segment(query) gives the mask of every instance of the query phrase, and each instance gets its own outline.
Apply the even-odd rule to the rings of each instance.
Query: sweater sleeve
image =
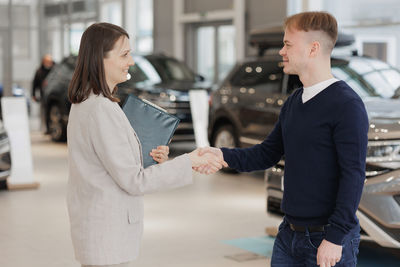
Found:
[[[281,118],[283,111],[281,114],[273,130],[265,140],[261,143],[249,148],[232,148],[234,149],[223,148],[221,149],[223,153],[224,159],[228,163],[229,167],[241,172],[247,172],[259,170],[263,170],[271,167],[278,163],[284,153],[284,148],[283,143],[281,123]]]
[[[369,126],[367,114],[363,102],[359,99],[355,99],[345,103],[342,110],[338,113],[335,128],[334,126],[333,139],[336,147],[339,169],[340,167],[339,176],[338,189],[335,209],[329,219],[329,224],[332,226],[328,228],[327,233],[326,240],[336,244],[341,245],[346,234],[358,225],[358,221],[355,214],[359,204],[363,188],[365,178],[366,156],[368,137],[368,130]]]

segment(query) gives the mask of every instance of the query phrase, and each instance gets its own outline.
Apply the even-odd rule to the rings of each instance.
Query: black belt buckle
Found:
[[[292,231],[301,232],[305,233],[307,228],[308,230],[308,232],[324,232],[325,230],[325,225],[309,226],[308,227],[304,226],[294,225],[290,223],[290,228]]]

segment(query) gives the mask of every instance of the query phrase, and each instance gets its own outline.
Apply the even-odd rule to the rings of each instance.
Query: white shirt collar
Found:
[[[338,81],[340,81],[339,80],[335,78],[330,78],[332,79],[329,79],[313,85],[309,87],[304,87],[304,89],[302,95],[302,102],[304,103],[311,99],[312,98],[325,89],[332,84]]]

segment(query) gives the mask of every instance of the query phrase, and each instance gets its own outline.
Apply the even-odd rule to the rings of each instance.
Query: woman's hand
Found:
[[[159,163],[162,163],[168,160],[169,148],[168,146],[159,146],[155,149],[152,149],[151,153],[150,151],[150,156],[156,161]]]
[[[195,150],[188,154],[192,163],[192,167],[194,170],[204,174],[212,174],[216,172],[222,168],[222,167],[226,167],[229,165],[224,161],[223,157],[222,152],[218,153],[219,154],[212,153],[216,151],[210,151],[206,149],[205,150],[199,148]]]

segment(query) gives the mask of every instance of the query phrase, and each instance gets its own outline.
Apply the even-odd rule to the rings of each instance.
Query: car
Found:
[[[9,177],[11,170],[11,163],[10,148],[10,144],[9,140],[8,135],[3,125],[3,123],[1,119],[0,121],[0,189],[7,189],[7,178]]]
[[[342,80],[346,81],[361,97],[366,107],[370,122],[365,186],[357,213],[362,229],[362,238],[372,240],[385,247],[400,248],[400,102],[399,98],[400,73],[397,69],[381,61],[367,57],[359,56],[353,52],[349,55],[331,58],[333,75]],[[283,32],[267,31],[263,35],[258,32],[256,37],[250,38],[261,51],[257,57],[245,60],[236,65],[216,90],[211,93],[210,98],[209,139],[212,146],[221,147],[248,147],[262,142],[272,130],[278,119],[280,110],[288,96],[296,89],[302,86],[298,76],[283,74],[282,59],[278,54],[278,49],[282,44]],[[281,203],[283,195],[284,158],[277,165],[265,171],[267,211],[269,215],[282,217]],[[344,42],[339,35],[338,44],[351,45],[351,38],[345,35]]]
[[[125,82],[118,85],[117,97],[121,100],[120,104],[123,104],[128,95],[132,93],[157,105],[179,118],[180,122],[172,140],[173,142],[182,141],[194,141],[194,133],[190,109],[189,90],[203,90],[210,91],[211,84],[205,80],[202,76],[195,74],[188,66],[174,58],[161,54],[152,54],[150,55],[133,55],[135,65],[130,67],[129,72],[132,78]],[[53,141],[65,141],[69,110],[71,105],[67,97],[68,86],[71,81],[77,58],[76,56],[69,56],[62,60],[60,64],[55,65],[45,80],[45,84],[43,98],[41,105],[42,120],[45,126]]]

